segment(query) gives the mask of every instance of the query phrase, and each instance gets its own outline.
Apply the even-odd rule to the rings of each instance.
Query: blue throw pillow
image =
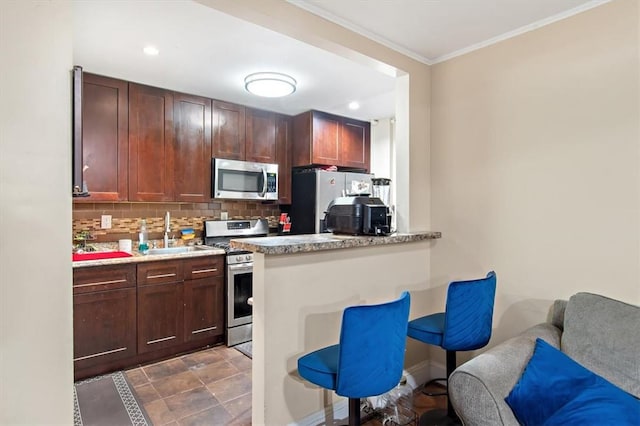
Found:
[[[611,424],[608,419],[621,419],[618,424],[630,424],[624,422],[624,417],[638,413],[640,409],[638,400],[596,374],[585,368],[560,351],[541,339],[537,339],[534,352],[520,379],[505,400],[511,408],[519,422],[524,425],[563,424],[588,424],[596,419],[602,424]],[[572,418],[587,412],[591,413],[589,417]]]
[[[640,401],[626,392],[603,379],[595,385],[585,390],[545,421],[544,426],[589,425],[613,425],[617,426],[628,425],[640,425]]]

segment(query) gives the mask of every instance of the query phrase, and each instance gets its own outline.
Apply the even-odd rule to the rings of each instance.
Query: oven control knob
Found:
[[[253,260],[252,259],[251,255],[246,255],[245,258],[246,262],[247,261]]]
[[[236,261],[240,262],[241,260],[242,262],[242,256],[236,256]]]

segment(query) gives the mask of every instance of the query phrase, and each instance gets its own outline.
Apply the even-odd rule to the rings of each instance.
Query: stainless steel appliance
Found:
[[[324,220],[326,212],[330,202],[339,197],[347,195],[370,195],[372,190],[371,184],[372,174],[347,172],[337,172],[321,170],[300,170],[294,172],[292,176],[292,205],[289,213],[292,225],[292,234],[308,234],[328,232]]]
[[[272,164],[212,158],[212,197],[216,199],[273,200],[278,200],[278,164]]]
[[[204,221],[204,241],[206,245],[222,248],[226,251],[226,305],[227,309],[226,318],[226,346],[232,346],[252,340],[252,308],[251,304],[253,271],[253,253],[246,251],[229,247],[229,240],[238,238],[266,236],[268,232],[268,222],[264,219],[252,220]]]

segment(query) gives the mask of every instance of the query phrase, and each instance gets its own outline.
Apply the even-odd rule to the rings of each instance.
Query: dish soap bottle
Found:
[[[138,249],[141,254],[147,254],[149,247],[148,234],[146,222],[146,219],[142,219],[141,222],[140,230],[139,235],[139,244]]]

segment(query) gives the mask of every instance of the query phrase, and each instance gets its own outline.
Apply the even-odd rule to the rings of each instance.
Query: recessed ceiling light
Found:
[[[353,101],[348,104],[349,109],[354,110],[356,110],[360,108],[360,104],[357,102]]]
[[[295,79],[285,74],[274,72],[259,72],[248,75],[245,79],[245,89],[249,92],[258,96],[265,97],[281,97],[289,95],[295,92],[297,83]]]
[[[159,50],[154,46],[149,45],[149,46],[144,47],[143,52],[147,55],[151,56],[155,56],[159,54]]]

